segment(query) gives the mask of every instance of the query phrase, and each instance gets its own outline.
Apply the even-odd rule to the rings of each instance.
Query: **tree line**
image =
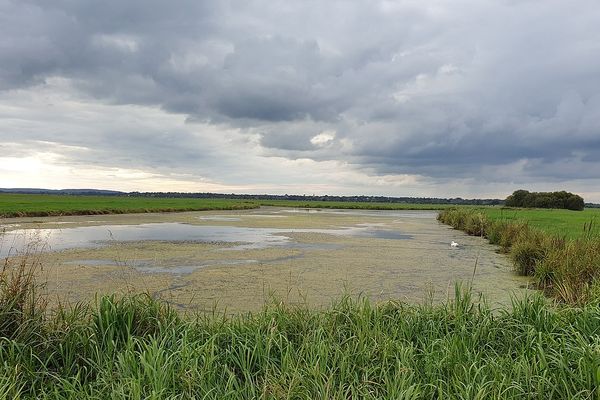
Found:
[[[507,197],[505,201],[505,206],[512,207],[537,208],[546,208],[567,209],[571,210],[582,211],[585,205],[584,200],[581,196],[566,191],[548,192],[530,192],[526,190],[517,190]]]

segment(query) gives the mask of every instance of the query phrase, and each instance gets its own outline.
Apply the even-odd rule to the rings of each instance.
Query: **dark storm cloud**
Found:
[[[190,121],[200,121],[258,134],[266,155],[345,161],[381,174],[417,174],[436,178],[471,177],[487,181],[490,169],[521,163],[512,176],[497,174],[499,180],[598,178],[592,171],[600,166],[600,8],[594,0],[503,1],[409,2],[380,1],[284,2],[262,1],[224,2],[202,1],[22,1],[0,0],[0,89],[7,91],[38,85],[53,77],[67,78],[79,93],[106,103],[157,106],[169,112],[185,114]],[[94,148],[101,156],[91,162],[107,162],[130,159],[147,166],[196,166],[210,154],[196,135],[187,132],[131,131],[129,124],[126,131],[112,128],[83,137],[51,129],[42,135],[37,131],[22,140],[44,140]],[[325,131],[334,133],[326,145],[311,139]]]

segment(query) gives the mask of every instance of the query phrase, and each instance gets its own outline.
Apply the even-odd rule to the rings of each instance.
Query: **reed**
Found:
[[[441,305],[411,305],[392,302],[374,305],[366,299],[343,298],[327,309],[319,311],[277,304],[269,304],[259,313],[227,317],[216,314],[180,317],[165,305],[145,295],[103,296],[91,305],[80,305],[52,313],[44,312],[41,319],[31,315],[40,324],[37,336],[4,336],[0,341],[0,397],[5,398],[38,399],[94,399],[113,398],[146,399],[179,398],[232,399],[262,398],[267,399],[309,398],[326,399],[412,399],[435,398],[502,399],[530,398],[549,399],[598,398],[600,382],[600,355],[597,351],[597,338],[600,331],[600,307],[591,304],[580,308],[555,308],[539,295],[515,301],[510,309],[492,310],[483,302],[472,303],[470,293],[457,286],[455,299]]]
[[[537,286],[555,299],[572,304],[580,304],[600,299],[600,240],[593,220],[585,224],[583,234],[573,239],[546,232],[540,229],[531,227],[527,221],[490,219],[483,213],[473,209],[461,208],[455,208],[441,211],[438,216],[439,221],[470,234],[486,237],[493,244],[499,245],[501,250],[509,255],[517,272],[522,275],[533,276]]]

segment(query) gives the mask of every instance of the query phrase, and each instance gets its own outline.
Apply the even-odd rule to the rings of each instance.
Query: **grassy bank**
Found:
[[[94,305],[80,305],[52,313],[47,312],[34,282],[28,278],[35,264],[6,265],[0,277],[0,398],[103,399],[109,398],[146,399],[178,398],[229,399],[452,399],[590,399],[599,397],[600,373],[599,335],[600,331],[600,307],[589,305],[577,309],[550,307],[541,296],[517,301],[511,310],[493,312],[485,306],[473,306],[468,293],[458,291],[457,301],[435,306],[388,303],[381,305],[343,299],[323,312],[274,304],[259,313],[227,318],[216,315],[184,317],[147,296],[100,297]]]
[[[512,208],[487,207],[479,209],[492,220],[515,221],[526,221],[528,225],[554,235],[561,236],[573,239],[587,234],[586,228],[590,221],[596,221],[600,227],[600,208],[585,209],[584,211],[576,211],[552,209],[530,209]]]
[[[209,210],[226,210],[256,208],[260,206],[256,202],[239,200],[217,199],[161,198],[137,197],[93,196],[47,195],[0,194],[0,217],[50,216],[67,215],[85,215],[160,212],[200,211]]]
[[[483,236],[493,244],[499,245],[501,250],[510,256],[518,273],[534,277],[537,286],[551,296],[563,302],[574,304],[582,304],[600,299],[600,238],[593,219],[582,223],[580,227],[571,219],[571,229],[564,228],[558,232],[553,228],[553,218],[543,219],[544,215],[548,216],[563,215],[563,221],[572,214],[553,213],[554,210],[516,210],[514,214],[509,211],[482,209],[451,208],[439,213],[438,220],[471,235]],[[527,215],[536,216],[535,224],[526,218]],[[508,214],[511,218],[502,218]]]

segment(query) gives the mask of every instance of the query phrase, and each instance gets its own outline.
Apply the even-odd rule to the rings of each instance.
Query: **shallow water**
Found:
[[[230,226],[195,225],[184,223],[160,222],[162,223],[145,223],[134,225],[115,225],[83,226],[47,229],[41,228],[16,229],[5,233],[4,242],[11,245],[0,249],[0,258],[21,254],[32,240],[43,241],[48,250],[56,251],[77,248],[90,248],[109,245],[113,242],[129,242],[138,241],[205,242],[244,243],[235,247],[235,249],[258,249],[277,246],[303,248],[303,244],[294,241],[285,234],[302,233],[319,233],[333,235],[377,238],[399,240],[412,238],[412,236],[396,230],[385,229],[381,224],[362,224],[352,227],[344,227],[340,229],[293,229],[261,228]],[[228,218],[218,216],[214,218],[204,217],[199,219],[205,221],[222,222],[241,221],[241,218]],[[306,244],[307,248],[319,248],[318,243]],[[64,222],[54,222],[58,224],[69,224]]]
[[[233,312],[255,310],[273,298],[292,303],[306,303],[311,306],[326,305],[343,294],[362,295],[378,300],[422,301],[430,296],[436,301],[451,297],[454,281],[473,282],[474,290],[486,295],[491,302],[508,303],[512,293],[522,293],[526,280],[513,274],[508,261],[483,239],[467,236],[437,222],[433,211],[310,210],[264,207],[257,210],[157,214],[107,215],[95,220],[85,216],[13,219],[2,221],[6,231],[0,242],[0,255],[4,257],[22,252],[26,244],[39,241],[46,266],[44,276],[51,292],[73,301],[88,299],[97,292],[146,291],[184,308],[201,309],[223,308]],[[449,244],[453,239],[461,245],[453,250]]]

